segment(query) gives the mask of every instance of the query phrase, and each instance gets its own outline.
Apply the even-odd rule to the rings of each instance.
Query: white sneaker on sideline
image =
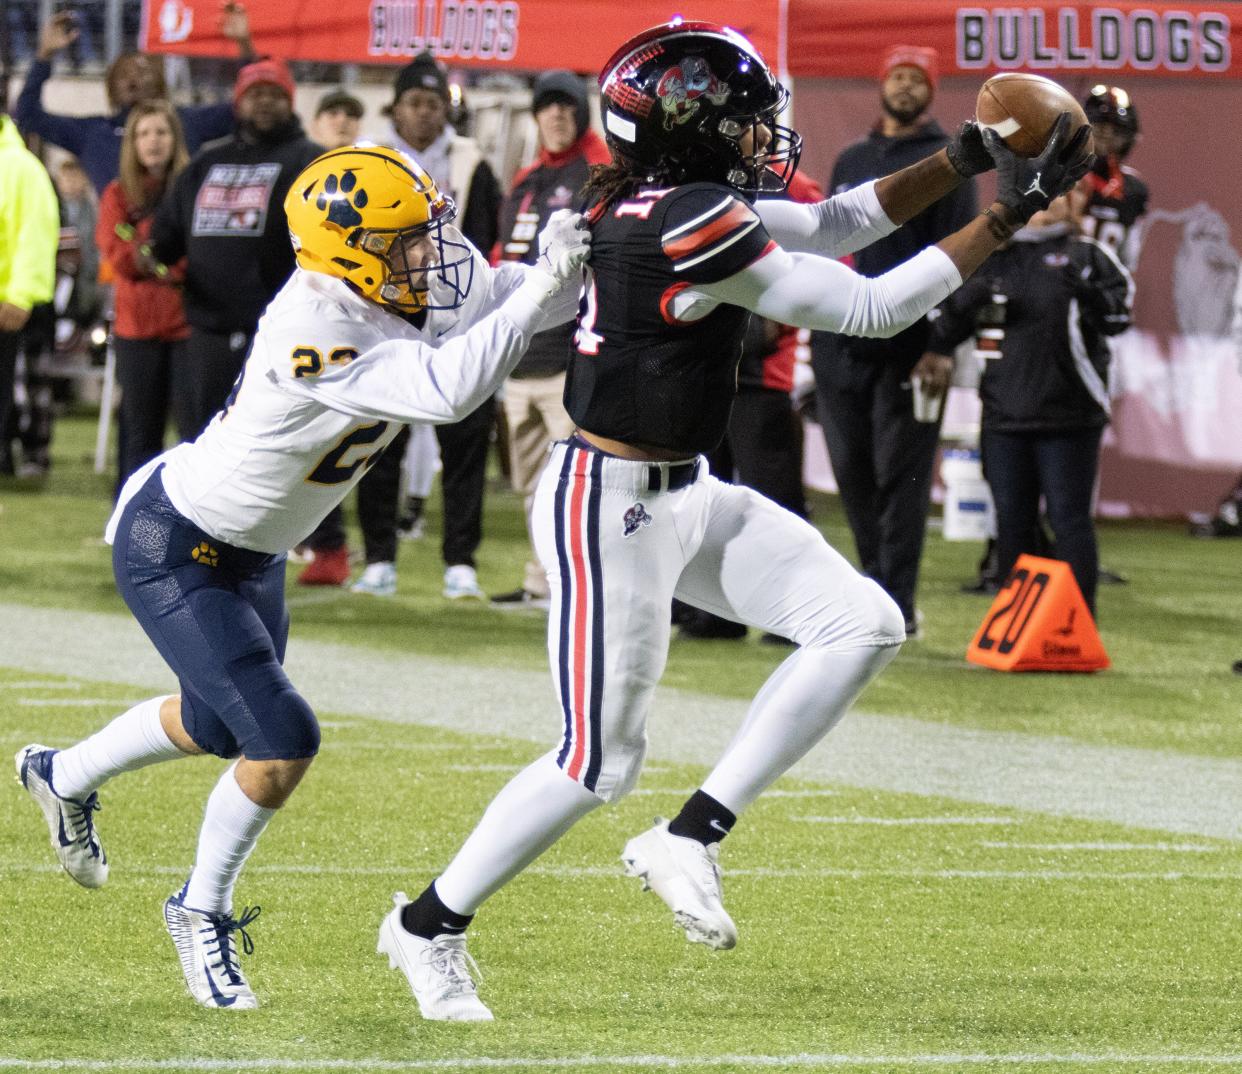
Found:
[[[52,758],[58,751],[35,743],[21,748],[15,756],[16,777],[42,811],[48,825],[51,844],[63,868],[75,881],[87,888],[99,888],[107,880],[109,869],[106,855],[93,825],[93,813],[99,809],[98,795],[94,792],[81,800],[61,797],[52,786]]]
[[[629,840],[621,856],[627,874],[643,880],[643,890],[652,890],[670,907],[677,925],[685,930],[687,940],[721,950],[733,948],[737,941],[737,929],[722,904],[721,874],[718,864],[719,844],[703,845],[695,840],[669,834],[667,819],[657,818],[653,828]]]
[[[485,600],[486,596],[479,585],[475,568],[464,564],[458,564],[446,568],[444,576],[443,596],[449,599],[474,599]]]
[[[393,562],[375,562],[367,565],[363,573],[350,587],[351,592],[386,597],[395,595],[397,588],[397,573]]]
[[[402,910],[410,901],[404,892],[394,894],[394,908],[384,919],[380,928],[376,953],[387,956],[390,968],[402,970],[418,1003],[422,1016],[429,1020],[458,1021],[492,1021],[494,1016],[478,997],[471,969],[481,977],[477,965],[467,951],[465,934],[443,934],[430,941],[407,931],[401,921]]]
[[[253,953],[253,943],[245,929],[260,913],[260,907],[247,908],[240,919],[234,919],[231,914],[200,911],[186,906],[183,901],[185,887],[167,899],[163,909],[166,926],[177,950],[187,987],[192,997],[204,1007],[243,1010],[257,1009],[258,1001],[241,971],[233,933],[241,934],[244,954]]]

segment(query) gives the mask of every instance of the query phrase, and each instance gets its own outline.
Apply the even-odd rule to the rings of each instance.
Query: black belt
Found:
[[[654,492],[679,490],[692,484],[698,476],[699,458],[688,461],[664,464],[649,464],[647,468],[647,491]],[[602,450],[579,434],[576,430],[568,439],[568,443],[581,449],[593,452],[609,458],[622,458]]]
[[[672,491],[687,487],[695,481],[698,474],[699,460],[695,459],[685,462],[661,465],[653,464],[648,466],[647,490],[651,492]]]

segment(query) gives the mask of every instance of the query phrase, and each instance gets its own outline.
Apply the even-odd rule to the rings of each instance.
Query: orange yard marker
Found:
[[[1001,671],[1094,671],[1109,668],[1110,662],[1091,615],[1067,563],[1022,554],[993,603],[966,653],[967,661]]]

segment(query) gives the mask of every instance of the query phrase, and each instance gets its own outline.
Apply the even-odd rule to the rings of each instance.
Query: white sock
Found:
[[[599,797],[565,775],[555,762],[554,750],[518,773],[495,797],[478,824],[445,871],[435,882],[436,892],[447,907],[462,915],[474,914],[483,901],[520,872],[570,828],[579,819],[603,803]]]
[[[168,695],[143,701],[116,718],[98,732],[74,746],[56,753],[52,761],[52,785],[57,794],[68,798],[83,799],[113,776],[157,763],[186,756],[170,739],[160,723],[160,708]]]
[[[223,913],[232,911],[233,885],[259,837],[276,811],[256,804],[243,792],[236,780],[234,763],[223,774],[208,799],[200,832],[196,858],[183,900],[185,905],[195,910]]]
[[[866,647],[837,652],[808,645],[794,653],[777,668],[756,697],[743,724],[718,763],[702,785],[702,790],[738,816],[758,795],[798,761],[836,725],[863,689],[896,655],[900,647]]]

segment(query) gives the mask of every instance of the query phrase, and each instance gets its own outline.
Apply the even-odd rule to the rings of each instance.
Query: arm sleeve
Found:
[[[1130,327],[1134,290],[1134,281],[1113,251],[1103,244],[1087,238],[1082,238],[1085,256],[1079,268],[1074,290],[1084,321],[1105,335],[1116,335]]]
[[[875,182],[871,181],[822,201],[806,204],[775,200],[758,202],[756,209],[770,236],[788,251],[814,253],[829,257],[838,257],[863,248],[896,230],[897,226],[885,214],[875,193]]]
[[[502,306],[473,325],[468,331],[436,347],[412,340],[386,340],[367,350],[352,363],[318,377],[289,381],[290,390],[309,395],[323,405],[352,416],[403,422],[452,423],[468,415],[498,390],[521,357],[542,321],[542,303],[547,300],[547,288],[534,276],[511,293]]]
[[[537,333],[576,319],[582,287],[567,284],[551,292],[540,303],[541,310]],[[493,303],[500,304],[520,288],[536,270],[519,262],[503,262],[491,268]]]
[[[53,298],[56,254],[59,238],[59,208],[52,183],[41,163],[30,156],[28,168],[24,163],[22,178],[15,186],[17,194],[13,207],[14,217],[18,221],[12,255],[12,271],[8,302],[25,310]]]
[[[926,314],[963,282],[952,260],[937,247],[930,247],[877,278],[866,278],[836,261],[807,254],[791,254],[778,247],[744,270],[718,283],[698,286],[694,290],[720,301],[737,305],[774,320],[799,327],[865,337],[890,338]]]
[[[87,128],[91,121],[87,118],[56,115],[45,111],[41,102],[42,87],[51,75],[51,62],[44,60],[34,60],[31,64],[13,113],[13,119],[23,131],[34,134],[80,157]]]

